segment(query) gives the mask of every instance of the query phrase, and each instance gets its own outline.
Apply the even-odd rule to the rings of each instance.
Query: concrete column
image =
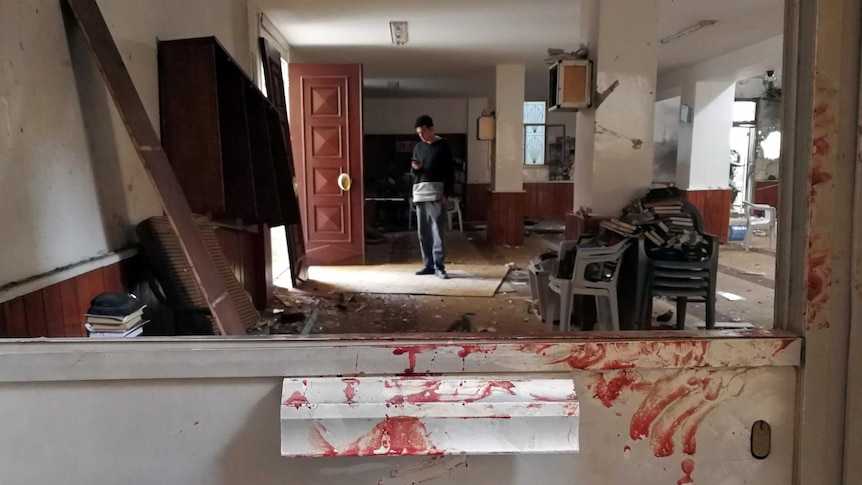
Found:
[[[680,124],[676,179],[677,186],[685,191],[687,199],[700,211],[704,219],[706,232],[717,235],[722,243],[728,241],[732,191],[729,186],[730,150],[730,135],[733,122],[733,105],[735,98],[735,79],[699,79],[691,72],[683,76],[681,84],[681,106],[687,106],[690,113],[687,120],[681,119]]]
[[[523,172],[524,146],[523,109],[525,98],[525,65],[498,65],[496,69],[496,122],[495,155],[492,173],[492,190],[496,192],[519,192],[523,190]]]
[[[653,133],[657,68],[658,22],[658,0],[583,0],[582,5],[582,19],[581,32],[587,42],[596,73],[596,91],[602,92],[618,80],[619,85],[600,106],[579,112],[577,123],[574,209],[584,206],[591,208],[596,215],[617,215],[628,202],[644,193],[652,182],[653,148]]]
[[[697,81],[690,79],[684,81],[681,87],[681,105],[688,106],[691,113],[689,122],[681,119],[679,137],[679,146],[677,162],[677,186],[682,189],[693,190],[727,189],[729,185],[729,171],[730,135],[733,122],[733,105],[735,97],[735,83],[731,80],[713,80]]]
[[[493,148],[493,161],[491,171],[491,190],[488,217],[487,239],[494,244],[518,246],[523,243],[524,230],[525,196],[523,189],[524,130],[523,125],[523,105],[525,98],[525,65],[498,65],[496,69],[495,111],[496,115],[496,135]]]

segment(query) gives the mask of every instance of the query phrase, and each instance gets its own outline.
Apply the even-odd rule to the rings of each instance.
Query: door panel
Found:
[[[364,236],[361,105],[361,64],[291,64],[289,71],[291,121],[295,124],[292,139],[301,202],[308,263],[321,265],[344,264],[364,264]],[[346,188],[339,185],[339,178],[345,173],[355,183]]]
[[[271,110],[267,112],[270,137],[283,139],[283,145],[273,144],[273,158],[286,161],[287,167],[276,166],[276,184],[284,189],[280,191],[290,263],[291,280],[295,288],[300,280],[307,279],[307,266],[304,241],[301,223],[299,196],[296,190],[296,171],[291,146],[289,126],[281,65],[281,53],[264,39],[259,38],[260,46],[268,95],[277,115],[274,120]]]

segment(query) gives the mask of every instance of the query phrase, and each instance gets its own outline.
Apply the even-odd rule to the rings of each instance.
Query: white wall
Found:
[[[483,141],[477,140],[477,120],[481,116],[482,112],[488,108],[488,98],[469,98],[468,103],[467,126],[468,131],[467,135],[468,165],[467,182],[475,184],[485,184],[490,183],[491,177],[491,167],[490,152],[492,141]]]
[[[135,223],[162,210],[82,37],[76,32],[68,39],[58,0],[32,0],[25,2],[0,1],[0,153],[0,247],[4,248],[0,264],[0,286],[97,256],[128,244]],[[158,127],[158,105],[156,40],[198,36],[215,35],[247,70],[249,66],[248,27],[245,0],[157,0],[115,1],[100,0],[99,4],[152,122]]]
[[[681,483],[683,460],[695,460],[694,483],[781,485],[790,483],[792,473],[796,374],[802,342],[782,343],[779,339],[748,341],[731,337],[720,341],[627,340],[624,346],[581,341],[543,345],[537,353],[530,345],[486,346],[487,352],[464,357],[458,344],[434,343],[434,352],[417,351],[419,366],[438,376],[479,374],[503,381],[525,377],[572,379],[578,398],[578,453],[560,455],[466,456],[467,465],[453,470],[428,457],[389,457],[294,459],[280,457],[282,386],[283,377],[307,378],[312,389],[315,376],[393,375],[407,366],[408,356],[398,352],[406,342],[389,342],[389,346],[263,339],[227,342],[219,339],[174,340],[137,339],[133,342],[0,343],[0,447],[2,484],[181,484],[185,485],[280,484],[399,484],[425,482],[405,467],[427,467],[429,484],[519,485],[527,483],[599,485],[636,483],[645,485]],[[772,425],[772,452],[767,460],[754,460],[749,451],[749,429],[758,418]],[[369,399],[368,417],[387,412],[383,398]],[[631,438],[630,431],[637,422],[646,424],[646,436]],[[601,357],[586,364],[573,358],[597,350]],[[320,403],[312,401],[307,417],[322,417]],[[586,365],[604,368],[600,371],[574,369]],[[657,397],[671,404],[656,408]],[[657,443],[664,449],[663,458],[655,453]],[[406,411],[393,406],[391,412],[397,416]],[[501,404],[492,396],[488,404]]]
[[[654,153],[653,182],[674,182],[676,174],[677,154],[679,138],[680,121],[679,117],[680,105],[680,96],[656,102],[654,133],[654,142],[655,146]]]
[[[424,114],[431,116],[434,121],[436,133],[467,133],[468,115],[468,100],[464,98],[369,98],[364,100],[363,113],[363,128],[365,134],[414,134],[414,123],[417,117]]]
[[[565,125],[565,132],[566,136],[576,137],[577,112],[571,111],[566,112],[558,111],[548,111],[546,118],[546,124],[553,125]]]
[[[658,76],[657,89],[657,100],[681,95],[681,86],[686,76],[694,76],[695,80],[722,79],[741,80],[764,75],[767,70],[775,70],[777,75],[781,74],[783,59],[783,36],[777,36],[704,62],[692,66],[680,68],[664,72]]]

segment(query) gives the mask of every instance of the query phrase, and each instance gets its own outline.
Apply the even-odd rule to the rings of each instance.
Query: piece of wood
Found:
[[[27,335],[31,337],[48,337],[48,327],[46,319],[45,309],[42,290],[23,296],[26,320]]]
[[[64,335],[67,337],[82,337],[85,333],[83,324],[84,320],[84,313],[86,309],[80,311],[78,303],[77,286],[74,279],[61,282],[57,285],[61,294],[62,316],[64,324]]]
[[[27,337],[26,311],[25,311],[23,297],[18,297],[3,304],[3,309],[5,317],[7,332],[8,337]]]
[[[281,53],[261,36],[259,43],[267,89],[267,96],[272,105],[266,109],[275,174],[287,240],[291,279],[293,287],[297,287],[301,279],[305,279],[307,270],[299,196],[294,187],[296,172],[291,141],[291,132],[288,117]]]
[[[228,295],[226,288],[194,222],[191,210],[139,96],[97,4],[95,0],[61,0],[67,11],[74,15],[102,73],[120,115],[161,201],[172,227],[178,236],[182,249],[189,261],[194,275],[203,292],[215,322],[221,332],[228,335],[244,335],[245,332],[236,309]]]
[[[63,313],[62,296],[59,285],[53,285],[46,288],[41,291],[44,302],[44,314],[47,330],[46,336],[51,337],[66,337],[65,327],[65,323],[63,319]]]

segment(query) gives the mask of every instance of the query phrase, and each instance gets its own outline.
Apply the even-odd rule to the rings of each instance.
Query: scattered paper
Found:
[[[730,301],[736,301],[745,300],[745,298],[741,296],[731,293],[723,291],[717,291],[717,294],[721,296]]]

